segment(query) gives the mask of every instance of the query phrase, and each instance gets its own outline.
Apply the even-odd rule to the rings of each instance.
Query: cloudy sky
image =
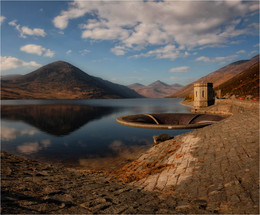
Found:
[[[234,61],[251,58],[259,53],[259,5],[258,1],[227,0],[223,1],[146,1],[93,1],[1,1],[1,75],[14,74],[25,74],[54,61],[61,60],[66,61],[78,67],[89,74],[118,83],[127,85],[138,82],[146,85],[158,80],[171,84],[176,83],[187,84]]]

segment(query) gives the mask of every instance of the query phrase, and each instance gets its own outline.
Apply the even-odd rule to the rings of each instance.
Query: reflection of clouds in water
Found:
[[[38,131],[34,129],[29,129],[19,130],[14,128],[10,128],[3,126],[1,128],[1,140],[8,141],[15,139],[20,136],[27,135],[33,136],[34,135],[37,133],[38,133]]]
[[[51,141],[47,139],[45,140],[40,141],[40,143],[36,142],[29,142],[22,144],[24,145],[18,146],[17,145],[17,150],[21,153],[25,154],[29,154],[36,153],[45,148],[49,147],[51,145]]]
[[[121,141],[116,140],[111,143],[109,147],[110,148],[117,153],[113,153],[110,155],[105,156],[107,157],[96,157],[88,156],[85,158],[79,158],[78,162],[80,166],[86,169],[105,170],[111,171],[116,170],[127,164],[129,162],[133,160],[138,158],[143,153],[148,150],[150,146],[149,145],[135,146],[128,146],[124,145]]]
[[[129,140],[133,143],[130,145],[126,145],[120,140],[114,140],[109,146],[109,148],[113,150],[115,152],[119,154],[119,156],[124,157],[125,157],[126,153],[128,155],[133,153],[136,149],[137,148],[141,146],[145,146],[149,145],[153,142],[143,138],[142,139],[135,137],[133,137]]]
[[[117,151],[121,151],[121,150],[124,146],[123,142],[119,140],[116,140],[112,142],[109,146],[109,148],[113,150],[114,151],[119,152]]]
[[[25,143],[22,145],[17,147],[18,151],[25,154],[30,154],[38,152],[40,149],[39,143],[37,142],[32,142],[30,143]]]
[[[131,136],[131,142],[133,142],[137,145],[148,145],[153,143],[153,140],[151,136],[151,139],[147,139],[138,137],[137,136],[133,136],[132,138]]]
[[[126,145],[120,140],[114,140],[109,146],[109,147],[113,152],[110,154],[106,154],[106,157],[100,157],[88,155],[86,158],[80,158],[78,161],[80,166],[88,169],[109,170],[115,170],[120,168],[124,165],[128,163],[128,162],[137,158],[143,153],[149,149],[151,145],[146,139],[141,139],[139,145]],[[146,144],[143,143],[148,143]]]
[[[44,148],[46,148],[51,145],[51,141],[47,139],[46,140],[42,140],[41,143],[42,144]]]

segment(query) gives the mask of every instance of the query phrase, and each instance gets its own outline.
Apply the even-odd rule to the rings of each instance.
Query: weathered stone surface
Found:
[[[155,213],[159,210],[163,211],[168,214],[176,213],[175,207],[176,197],[161,198],[161,193],[145,191],[136,187],[124,184],[118,180],[112,179],[110,175],[99,173],[89,173],[79,172],[72,169],[68,169],[56,166],[46,168],[46,164],[36,162],[3,152],[1,152],[1,214],[40,214],[44,213],[51,214],[91,214],[96,213],[101,214],[103,213],[108,214],[131,213],[138,214],[146,213],[150,214]]]
[[[202,213],[259,213],[259,193],[255,192],[259,190],[258,180],[259,170],[259,117],[258,113],[259,109],[255,107],[250,107],[251,103],[240,105],[236,102],[223,107],[217,106],[208,107],[208,110],[215,111],[214,108],[223,111],[234,111],[233,115],[219,123],[177,136],[173,140],[169,140],[155,146],[133,163],[128,165],[128,169],[124,169],[125,173],[135,168],[134,174],[143,173],[134,179],[132,184],[149,191],[174,192],[178,202],[182,199],[186,199],[187,203],[177,206],[176,211],[186,213],[186,210]],[[144,164],[145,163],[154,170],[150,172]],[[202,200],[206,203],[198,204],[198,200]],[[155,171],[154,167],[161,167]]]

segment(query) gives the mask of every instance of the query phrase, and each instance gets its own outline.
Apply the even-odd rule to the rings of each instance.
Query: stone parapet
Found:
[[[229,104],[238,106],[250,109],[253,108],[259,109],[259,102],[257,101],[250,101],[242,100],[242,101],[235,99],[216,99],[215,102],[217,104]]]
[[[199,108],[194,108],[190,111],[196,113],[207,113],[225,115],[230,115],[238,113],[242,113],[246,111],[249,111],[255,113],[259,113],[259,102],[251,101],[244,101],[228,99],[216,99],[215,101],[215,105],[209,107]]]

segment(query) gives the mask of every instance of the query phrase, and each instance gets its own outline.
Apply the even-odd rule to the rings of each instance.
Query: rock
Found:
[[[198,200],[193,200],[193,202],[192,203],[198,206],[199,209],[204,209],[205,210],[207,206],[207,201],[206,200],[196,199]]]
[[[247,95],[246,98],[248,100],[250,100],[254,97],[251,95]]]
[[[12,173],[12,171],[10,167],[7,167],[5,173],[7,175],[11,175]]]
[[[154,144],[155,145],[159,144],[160,143],[173,138],[174,137],[169,136],[171,135],[165,134],[161,134],[159,135],[155,135],[153,136]]]
[[[234,96],[233,94],[230,98],[231,100],[235,100],[236,98],[235,94]]]

